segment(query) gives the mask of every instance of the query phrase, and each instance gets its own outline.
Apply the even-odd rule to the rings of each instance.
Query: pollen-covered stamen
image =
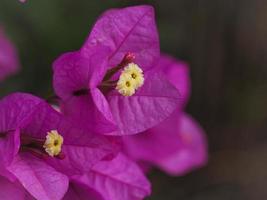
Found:
[[[131,75],[131,77],[132,77],[135,88],[136,89],[138,89],[140,87],[144,84],[144,78],[143,71],[138,65],[134,63],[131,63],[129,64],[124,68],[123,73]]]
[[[123,74],[123,72],[120,76],[119,81],[117,83],[116,90],[118,90],[118,92],[124,96],[132,96],[135,92],[135,85],[134,81],[131,76],[130,74]]]
[[[63,137],[56,131],[58,130],[53,130],[49,132],[48,131],[46,138],[46,140],[43,146],[45,150],[50,156],[55,157],[53,156],[58,156],[60,154],[62,145],[63,145]]]
[[[132,96],[138,88],[142,86],[144,83],[144,77],[142,69],[136,64],[134,63],[129,63],[123,70],[117,83],[117,87],[116,88],[120,94],[121,94],[124,96]]]

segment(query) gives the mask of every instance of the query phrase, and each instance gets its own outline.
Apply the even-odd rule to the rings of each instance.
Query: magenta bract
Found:
[[[189,69],[185,63],[176,60],[168,56],[165,55],[161,57],[158,67],[158,70],[162,70],[164,74],[175,86],[179,90],[181,97],[181,101],[179,101],[179,106],[174,113],[161,123],[142,133],[137,135],[124,137],[124,147],[127,154],[133,159],[141,163],[145,170],[149,169],[149,166],[155,166],[161,169],[171,175],[183,175],[191,170],[204,165],[207,161],[207,147],[206,140],[203,129],[189,116],[183,113],[183,109],[189,97],[190,91]]]
[[[151,187],[149,182],[144,175],[139,167],[132,161],[128,158],[122,154],[118,154],[118,156],[111,161],[102,161],[95,165],[90,172],[82,176],[77,176],[75,180],[78,180],[101,195],[101,198],[97,198],[96,200],[101,200],[99,199],[108,200],[140,200],[149,195],[151,191]]]
[[[34,200],[23,187],[22,185],[17,182],[16,181],[12,182],[5,178],[1,176],[0,177],[0,199],[7,200],[26,200]]]
[[[16,73],[19,69],[19,65],[18,56],[16,50],[16,49],[14,46],[5,34],[3,29],[0,26],[0,81],[4,80],[7,77]]]
[[[18,179],[29,193],[37,199],[46,200],[54,200],[61,199],[64,195],[68,188],[69,178],[74,175],[78,175],[89,172],[92,166],[100,160],[110,159],[115,156],[119,149],[119,144],[115,138],[105,136],[101,136],[91,133],[87,133],[70,122],[64,119],[61,113],[56,111],[44,101],[29,94],[20,93],[16,93],[8,96],[0,101],[0,131],[1,135],[0,142],[1,162],[2,169],[0,173],[10,179]],[[43,150],[43,146],[47,132],[52,130],[56,130],[61,134],[64,139],[64,143],[62,151],[64,154],[64,159],[60,158],[50,157]]]
[[[156,67],[159,57],[159,47],[158,34],[154,17],[154,9],[150,6],[136,6],[122,9],[116,9],[105,12],[97,21],[82,48],[78,51],[64,54],[57,59],[53,65],[54,74],[53,83],[56,93],[61,99],[61,109],[64,114],[83,126],[88,128],[93,131],[111,135],[126,135],[138,133],[146,130],[154,126],[165,119],[177,108],[179,101],[179,95],[176,88],[162,76],[162,72]],[[127,97],[123,96],[116,91],[114,86],[107,88],[105,86],[105,79],[109,77],[110,71],[125,62],[130,57],[141,67],[144,72],[145,80],[144,85],[133,96]],[[116,80],[118,76],[116,72],[109,83]]]

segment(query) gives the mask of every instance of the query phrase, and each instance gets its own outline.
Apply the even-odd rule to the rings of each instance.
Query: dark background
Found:
[[[22,4],[15,0],[0,0],[0,22],[5,28],[7,33],[19,49],[22,67],[21,73],[0,84],[0,97],[14,91],[21,91],[30,92],[45,97],[53,93],[51,82],[52,75],[51,68],[51,63],[57,56],[66,51],[79,49],[88,34],[93,23],[99,14],[108,8],[125,6],[145,3],[154,5],[157,13],[157,21],[159,27],[162,51],[169,53],[190,63],[193,88],[191,99],[187,110],[200,122],[207,132],[209,143],[209,164],[205,167],[183,177],[169,177],[158,171],[154,171],[150,176],[153,184],[153,193],[150,200],[232,200],[250,200],[267,199],[267,89],[267,1],[261,0],[162,0],[146,1],[120,0],[28,0],[27,4]]]

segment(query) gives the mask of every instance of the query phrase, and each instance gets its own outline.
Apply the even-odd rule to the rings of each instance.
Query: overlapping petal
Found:
[[[182,61],[176,59],[172,57],[165,54],[161,54],[160,58],[157,63],[157,66],[156,66],[158,70],[164,73],[167,78],[178,90],[180,94],[181,99],[180,100],[180,104],[181,102],[183,108],[189,99],[191,91],[190,71],[189,70],[188,64]]]
[[[7,179],[1,176],[0,177],[0,199],[7,200],[27,200],[32,200],[25,190],[19,183],[15,182],[11,182]]]
[[[68,191],[64,197],[63,200],[98,200],[104,200],[100,194],[93,189],[90,188],[83,184],[73,181],[70,185]]]
[[[14,131],[18,128],[20,127],[29,120],[32,113],[41,101],[41,99],[32,95],[24,93],[14,93],[7,96],[0,101],[0,133],[4,133],[8,131]]]
[[[93,132],[88,132],[88,130],[78,126],[64,117],[61,113],[57,111],[45,101],[29,94],[19,93],[15,93],[3,99],[0,103],[1,116],[5,117],[1,119],[1,130],[4,134],[0,144],[0,154],[6,156],[0,160],[7,166],[1,165],[2,169],[0,174],[9,177],[13,174],[34,197],[43,200],[50,199],[52,200],[61,199],[66,191],[68,181],[67,176],[79,175],[88,172],[94,164],[101,160],[109,160],[115,157],[120,148],[120,143],[118,139],[113,137],[108,136],[98,135]],[[63,158],[51,157],[37,153],[37,155],[24,148],[20,148],[19,141],[22,137],[23,142],[30,140],[44,141],[48,132],[56,130],[61,134],[64,139],[63,149],[62,147]],[[11,173],[6,175],[5,168]],[[50,185],[59,184],[58,188]],[[14,129],[16,131],[8,131]]]
[[[20,154],[8,168],[8,170],[14,174],[28,192],[34,197],[39,200],[58,200],[62,199],[68,188],[68,177],[58,172],[48,165],[43,162],[37,158],[30,155],[27,153],[25,154]]]
[[[65,116],[79,124],[90,131],[104,133],[114,131],[116,128],[108,103],[104,97],[96,87],[101,81],[105,73],[107,65],[107,52],[106,54],[107,48],[103,47],[95,47],[93,50],[82,56],[80,51],[73,52],[64,54],[55,61],[53,65],[54,73],[54,88],[56,93],[61,99],[61,110]],[[79,95],[75,93],[85,92],[83,94]]]
[[[108,66],[107,60],[110,50],[104,45],[102,46],[96,46],[89,51],[82,54],[81,51],[70,52],[62,55],[53,63],[53,73],[54,71],[53,80],[53,84],[55,91],[58,96],[64,100],[72,96],[74,92],[83,89],[95,88],[102,80]]]
[[[99,163],[92,168],[91,172],[85,175],[80,177],[75,177],[78,181],[95,190],[101,194],[104,200],[140,200],[149,195],[150,193],[150,184],[143,174],[139,167],[133,162],[125,156],[123,154],[119,154],[116,158],[111,161],[104,161]]]
[[[137,161],[142,161],[158,167],[171,175],[182,175],[196,168],[204,165],[207,161],[207,147],[206,140],[203,129],[188,115],[177,112],[162,123],[144,133],[133,136],[128,136],[124,138],[125,148],[129,155]]]
[[[111,50],[109,57],[109,64],[111,68],[119,64],[121,60],[125,55],[126,53],[131,52],[136,56],[136,63],[146,70],[152,67],[156,59],[159,55],[159,38],[157,29],[155,21],[154,11],[153,7],[149,6],[134,6],[121,9],[113,9],[106,12],[98,19],[82,49],[82,52],[89,52],[93,49],[95,45],[100,45],[108,46]]]
[[[30,120],[31,115],[39,104],[40,103],[40,99],[31,95],[27,94],[19,93],[15,93],[3,98],[0,102],[0,160],[0,174],[7,177],[12,179],[12,177],[7,171],[6,173],[5,167],[9,165],[13,160],[14,157],[17,153],[20,147],[20,127],[21,127]]]
[[[162,69],[157,66],[157,61],[160,65],[159,52],[159,42],[153,7],[149,6],[134,6],[121,9],[113,9],[106,12],[98,19],[84,45],[79,51],[65,54],[55,61],[54,66],[54,85],[57,95],[62,98],[61,109],[64,115],[68,116],[73,120],[90,130],[109,135],[122,135],[135,134],[146,130],[167,118],[178,106],[180,98],[176,88],[165,79],[161,73],[164,73]],[[111,72],[106,69],[118,66],[129,52],[135,57],[134,61],[145,73],[145,83],[132,97],[125,97],[118,93],[115,89],[114,83],[116,78],[110,80],[103,74]],[[107,90],[103,89],[102,85],[103,81],[110,86]],[[108,51],[101,50],[101,48],[108,48]]]
[[[161,75],[154,72],[148,72],[145,82],[142,88],[134,95],[130,97],[126,97],[122,96],[116,92],[111,93],[108,97],[108,100],[114,117],[119,127],[120,131],[110,134],[126,135],[138,133],[146,130],[154,126],[162,121],[168,117],[177,107],[180,100],[180,96],[176,88],[172,85]]]
[[[20,132],[18,128],[17,130],[13,131],[11,131],[0,139],[0,169],[4,170],[6,166],[8,166],[13,160],[16,154],[18,153],[20,145]]]
[[[51,165],[65,174],[85,173],[98,161],[103,159],[110,158],[114,157],[120,149],[120,144],[119,139],[111,137],[99,135],[93,132],[88,132],[88,130],[82,127],[78,126],[74,123],[63,117],[62,114],[54,110],[50,105],[43,101],[38,106],[32,114],[30,123],[23,127],[22,131],[24,135],[27,135],[31,137],[40,139],[44,139],[49,131],[53,130],[57,130],[61,134],[64,139],[64,142],[62,151],[65,155],[64,159],[47,158],[46,161]]]

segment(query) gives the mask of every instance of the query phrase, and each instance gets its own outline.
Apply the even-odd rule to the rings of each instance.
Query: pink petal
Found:
[[[74,183],[70,183],[70,185],[68,191],[64,197],[63,200],[104,200],[99,193],[92,189],[82,184],[80,184],[73,182]]]
[[[0,102],[0,131],[1,135],[0,140],[0,174],[10,179],[13,179],[13,176],[8,173],[5,168],[7,166],[12,162],[15,155],[17,154],[20,147],[20,128],[30,120],[31,115],[34,111],[41,101],[40,99],[29,94],[19,93],[14,93],[4,98]]]
[[[190,74],[188,65],[184,62],[163,54],[157,63],[157,68],[165,74],[167,78],[178,90],[181,96],[181,102],[184,106],[187,102],[190,96],[191,87],[190,78]]]
[[[55,159],[51,158],[47,159],[48,163],[58,170],[70,176],[77,174],[81,174],[86,173],[97,163],[101,160],[110,159],[116,156],[120,149],[120,143],[118,139],[110,137],[103,136],[96,134],[89,134],[86,130],[77,128],[70,123],[68,125],[64,125],[62,128],[58,128],[58,131],[63,134],[65,140],[64,141],[62,152],[66,157],[63,159]]]
[[[182,175],[187,173],[194,169],[204,166],[207,162],[208,153],[207,150],[207,144],[206,137],[203,130],[196,121],[189,116],[184,114],[181,119],[181,123],[180,136],[183,144],[183,148],[181,148],[180,152],[176,152],[175,154],[171,155],[164,160],[160,163],[160,167],[165,171],[171,175]]]
[[[0,169],[9,165],[13,160],[15,156],[18,152],[20,147],[20,132],[17,128],[17,130],[9,132],[4,138],[0,138]]]
[[[22,186],[21,188],[21,185],[17,183],[13,183],[9,181],[9,180],[5,178],[0,176],[0,199],[3,200],[24,200],[26,195],[26,192]]]
[[[53,69],[54,73],[53,80],[53,85],[56,93],[60,98],[65,99],[72,97],[74,91],[79,90],[83,88],[88,88],[89,80],[89,72],[90,66],[88,61],[89,60],[84,57],[81,56],[79,51],[75,51],[77,52],[72,52],[66,53],[60,56],[53,64]]]
[[[16,158],[13,163],[9,168],[9,171],[13,173],[21,183],[28,192],[33,196],[39,200],[58,200],[62,199],[67,190],[68,186],[68,178],[64,175],[56,171],[48,165],[33,157],[29,154],[22,154]]]
[[[96,190],[102,195],[104,200],[140,200],[149,195],[150,193],[150,183],[143,174],[138,166],[133,162],[129,160],[125,155],[119,154],[116,158],[111,161],[104,161],[94,166],[91,172],[81,177],[76,177],[79,181],[85,184],[89,187]]]
[[[56,93],[62,100],[61,109],[65,115],[83,126],[88,128],[91,131],[104,133],[106,132],[110,132],[116,129],[109,106],[105,98],[96,87],[101,81],[106,71],[107,63],[106,64],[107,58],[105,58],[107,49],[104,47],[95,47],[94,49],[86,54],[82,55],[79,51],[65,54],[58,58],[53,64],[54,74],[54,82],[53,82]],[[85,90],[88,94],[78,96],[74,93],[81,90]]]
[[[177,111],[169,118],[155,127],[144,133],[133,136],[128,136],[124,138],[125,146],[127,152],[133,159],[146,162],[160,168],[171,175],[182,175],[194,169],[205,165],[207,161],[207,147],[205,135],[202,129],[192,118],[185,114],[180,115],[180,111]]]
[[[106,119],[110,121],[111,123],[115,123],[108,103],[105,97],[102,93],[98,88],[97,88],[91,90],[91,94],[94,102],[100,112],[104,115]]]
[[[130,97],[125,97],[121,95],[116,92],[109,94],[108,99],[114,117],[121,131],[111,133],[109,134],[120,135],[128,135],[138,133],[146,130],[154,126],[162,121],[168,117],[177,107],[180,101],[180,97],[178,93],[176,88],[167,81],[159,74],[151,73],[147,73],[146,76],[144,85],[141,87],[137,93]]]
[[[13,180],[11,181],[5,178],[0,176],[0,199],[7,200],[35,200],[23,187],[17,180]]]
[[[117,129],[116,125],[113,122],[113,118],[110,113],[111,113],[109,106],[106,102],[106,99],[99,96],[94,92],[97,90],[96,88],[92,95],[91,93],[77,97],[75,96],[69,99],[68,101],[62,102],[61,106],[61,110],[65,117],[91,132],[98,133],[108,133],[113,131]],[[98,100],[96,103],[93,99]]]
[[[110,60],[109,66],[112,67],[118,65],[126,53],[131,52],[135,54],[136,58],[136,62],[144,69],[151,68],[154,61],[159,55],[159,39],[156,25],[154,17],[154,11],[153,7],[149,6],[135,6],[121,9],[113,9],[106,12],[100,17],[94,26],[82,50],[82,51],[89,52],[93,49],[95,45],[102,45],[107,46],[111,49]]]
[[[0,26],[0,81],[4,80],[7,76],[15,74],[19,69],[19,65],[18,56],[16,50],[14,46],[11,42],[7,37],[4,32],[2,28]]]
[[[102,80],[105,74],[107,66],[107,57],[109,50],[104,46],[96,46],[89,52],[83,52],[83,54],[79,51],[66,53],[60,56],[53,64],[53,69],[54,73],[53,78],[53,84],[55,91],[58,96],[64,100],[66,100],[70,97],[72,97],[74,92],[78,90],[85,89],[95,88]]]
[[[26,123],[29,119],[32,113],[38,105],[42,100],[32,95],[24,93],[14,93],[12,94],[7,96],[0,101],[0,119],[4,119],[0,121],[0,132],[6,132],[14,130]]]
[[[27,126],[23,127],[22,132],[26,135],[44,140],[48,132],[52,130],[57,130],[59,134],[63,135],[64,140],[62,152],[66,157],[63,159],[57,159],[48,157],[44,160],[50,165],[51,165],[59,171],[63,173],[68,175],[79,174],[83,173],[88,172],[93,165],[100,160],[114,157],[120,149],[120,141],[116,138],[99,135],[93,132],[89,132],[88,130],[81,127],[74,122],[64,118],[62,114],[54,110],[54,108],[45,102],[41,102],[31,117],[31,122],[27,124]]]

